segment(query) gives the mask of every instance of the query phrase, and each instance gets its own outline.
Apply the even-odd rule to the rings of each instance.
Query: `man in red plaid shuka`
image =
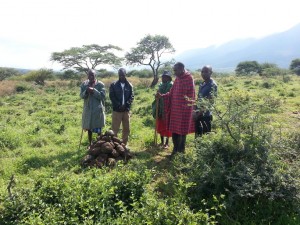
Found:
[[[168,129],[172,134],[172,139],[174,147],[171,157],[178,152],[184,153],[185,151],[186,135],[190,133],[194,133],[195,128],[194,123],[192,116],[193,109],[193,105],[191,101],[195,101],[195,88],[193,76],[190,72],[186,71],[183,63],[177,62],[173,67],[174,73],[176,78],[172,87],[168,93],[164,94],[157,94],[157,98],[163,98],[166,106],[165,111],[168,115],[169,121],[167,121],[167,125]]]

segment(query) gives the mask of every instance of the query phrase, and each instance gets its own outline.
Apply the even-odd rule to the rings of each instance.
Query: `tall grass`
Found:
[[[11,95],[12,94],[16,92],[16,84],[19,82],[15,81],[9,80],[5,80],[0,82],[0,97],[3,96]]]

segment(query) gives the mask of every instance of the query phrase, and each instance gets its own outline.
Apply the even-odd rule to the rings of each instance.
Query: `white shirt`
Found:
[[[122,88],[123,93],[122,100],[122,105],[125,105],[124,92],[125,83],[120,83]]]

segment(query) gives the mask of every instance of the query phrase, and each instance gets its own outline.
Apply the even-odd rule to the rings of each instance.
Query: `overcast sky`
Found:
[[[105,45],[110,44],[116,45],[127,51],[134,47],[139,40],[148,34],[153,35],[157,34],[167,36],[178,53],[189,49],[206,47],[221,44],[231,40],[251,37],[260,38],[271,34],[288,30],[300,22],[300,13],[295,0],[275,0],[185,0],[0,0],[0,67],[13,67],[33,69],[46,68],[57,69],[61,67],[49,61],[52,52],[62,51],[71,47],[78,47],[89,44]]]

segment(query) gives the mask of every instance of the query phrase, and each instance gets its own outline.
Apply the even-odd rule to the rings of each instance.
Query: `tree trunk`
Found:
[[[150,86],[152,88],[154,88],[156,84],[157,84],[159,79],[157,75],[155,75],[152,82]]]

